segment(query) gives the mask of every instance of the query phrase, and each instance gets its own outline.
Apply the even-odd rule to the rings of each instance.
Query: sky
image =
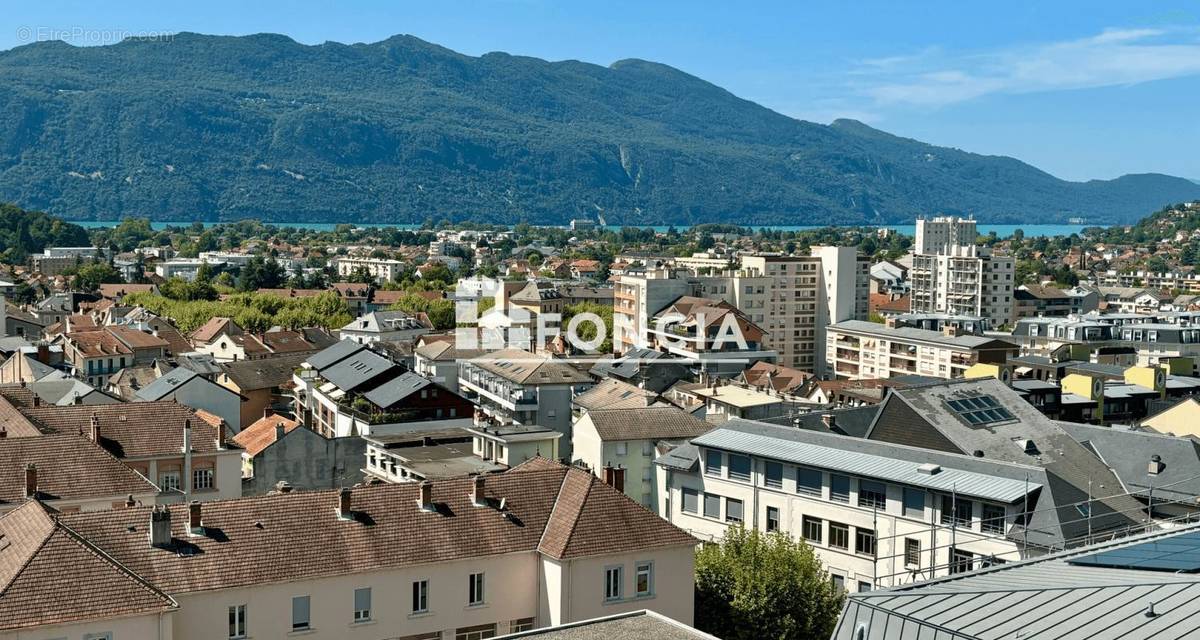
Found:
[[[342,0],[245,0],[85,2],[1,0],[0,50],[44,39],[63,39],[78,45],[103,45],[130,35],[151,35],[184,31],[217,34],[283,33],[302,43],[379,41],[395,34],[409,34],[473,56],[496,50],[554,60],[574,59],[604,65],[630,57],[666,63],[789,116],[826,124],[839,117],[853,118],[898,135],[979,153],[1014,156],[1067,180],[1107,179],[1128,173],[1160,172],[1200,180],[1200,2],[1161,1],[949,2],[934,1],[874,2],[608,0],[604,2],[553,0]]]

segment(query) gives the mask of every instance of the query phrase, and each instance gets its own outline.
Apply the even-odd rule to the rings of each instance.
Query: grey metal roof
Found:
[[[369,350],[364,349],[341,360],[331,366],[321,369],[320,373],[322,377],[344,391],[350,391],[390,371],[399,367],[390,361]]]
[[[971,335],[951,336],[946,335],[941,332],[907,327],[889,327],[872,322],[857,320],[846,320],[829,326],[835,330],[861,333],[893,339],[903,339],[915,342],[921,342],[965,349],[971,349],[994,343],[998,345],[1006,345],[1016,349],[1017,345],[987,336],[975,336]]]
[[[139,400],[154,401],[159,400],[173,392],[197,377],[201,377],[197,372],[183,367],[178,367],[169,371],[150,384],[137,391],[136,396]]]
[[[1150,478],[1146,473],[1152,455],[1158,455],[1167,467],[1154,478],[1156,500],[1177,499],[1190,499],[1200,494],[1200,478],[1196,475],[1200,466],[1200,444],[1191,438],[1171,436],[1148,431],[1136,431],[1126,428],[1097,426],[1065,422],[1059,422],[1075,439],[1089,447],[1116,473],[1127,491],[1142,496],[1149,494]]]
[[[1188,525],[1171,531],[1146,534],[1036,559],[891,589],[850,595],[832,640],[848,640],[884,638],[888,640],[958,639],[1005,640],[1016,638],[1049,638],[1069,640],[1131,640],[1200,638],[1200,574],[1075,565],[1069,560],[1098,550],[1125,547],[1151,540],[1163,540],[1200,530],[1200,525]],[[1153,602],[1154,616],[1145,615]]]
[[[383,409],[388,409],[421,389],[431,386],[432,382],[424,377],[412,372],[406,372],[394,378],[363,394],[366,399]]]
[[[330,366],[366,347],[349,339],[344,339],[317,353],[312,355],[307,359],[307,363],[315,369],[320,370]]]
[[[1006,503],[1012,503],[1025,497],[1027,492],[1041,488],[1039,483],[1026,483],[1024,479],[1008,478],[965,469],[973,465],[973,459],[958,455],[959,466],[940,465],[941,471],[935,474],[921,473],[918,468],[928,460],[922,451],[896,445],[880,447],[873,443],[842,436],[827,436],[824,441],[813,437],[825,435],[810,431],[734,419],[709,433],[693,439],[691,444],[779,460],[799,465],[839,471],[849,474],[945,492],[955,491],[963,495]]]

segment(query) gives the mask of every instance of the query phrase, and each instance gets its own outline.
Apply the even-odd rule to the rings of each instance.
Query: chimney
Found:
[[[275,441],[281,440],[284,436],[286,432],[284,423],[281,421],[276,423],[274,431],[275,435]]]
[[[620,491],[624,491],[625,469],[606,465],[603,469],[603,479],[604,483],[609,485]]]
[[[35,498],[38,493],[38,487],[37,468],[35,463],[27,463],[25,470],[25,498]]]
[[[434,437],[428,436],[423,436],[422,441],[422,446],[426,447],[430,447],[435,445]]]
[[[77,392],[74,393],[73,402],[74,405],[83,405],[83,399],[81,395]]]
[[[831,413],[826,413],[821,416],[821,420],[823,424],[828,430],[833,431],[837,425],[836,420],[836,416]]]
[[[49,349],[49,345],[44,343],[39,343],[37,346],[37,354],[36,356],[37,360],[43,364],[50,365]]]
[[[1166,465],[1162,462],[1161,457],[1157,454],[1151,455],[1151,460],[1148,466],[1148,474],[1152,476],[1157,476],[1165,470]],[[28,476],[28,470],[27,472],[27,478]]]
[[[35,394],[32,399],[33,403],[33,405],[35,408],[40,406],[40,397]],[[22,384],[24,387],[24,382]]]
[[[264,408],[263,417],[269,417],[275,414],[272,407],[268,405]]]
[[[171,516],[170,512],[165,505],[160,505],[153,508],[151,512],[151,518],[149,535],[151,547],[168,548],[171,544],[172,539],[171,532]]]
[[[6,438],[7,436],[7,431],[6,426],[2,425],[0,425],[0,439]]]
[[[228,426],[226,421],[222,418],[217,427],[217,438],[216,445],[218,449],[226,449],[227,437]]]
[[[129,494],[125,502],[125,508],[132,508],[136,506],[137,502],[132,494]]]
[[[352,490],[348,487],[344,487],[339,490],[338,511],[338,518],[344,520],[349,520],[353,519],[353,513],[351,507]]]
[[[434,506],[432,498],[432,491],[433,483],[427,480],[419,482],[419,494],[418,505],[420,510],[428,512],[434,511]]]
[[[201,503],[193,499],[188,505],[188,526],[190,535],[202,535],[204,531],[202,523],[202,516]]]
[[[471,501],[474,506],[485,506],[487,503],[485,495],[485,476],[481,474],[474,476],[471,497]]]
[[[99,442],[99,434],[100,428],[97,414],[93,412],[90,419],[90,439],[94,442]]]
[[[192,430],[190,419],[185,419],[183,427],[183,442],[182,449],[184,460],[183,479],[183,491],[185,500],[190,499],[192,491]]]

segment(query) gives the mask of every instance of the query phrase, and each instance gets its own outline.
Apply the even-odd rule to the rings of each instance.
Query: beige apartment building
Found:
[[[994,329],[1008,324],[1013,316],[1014,260],[1010,256],[994,254],[986,247],[976,246],[977,232],[974,220],[951,217],[938,217],[931,220],[918,220],[911,274],[911,313],[940,313],[988,318]]]
[[[1016,344],[984,336],[962,335],[953,326],[940,331],[903,327],[891,327],[871,322],[851,320],[829,326],[826,342],[826,357],[829,364],[825,377],[832,379],[874,379],[916,375],[950,379],[963,377],[967,369],[979,362],[1001,364],[1018,354],[1019,348]]]
[[[628,328],[624,333],[618,328],[613,350],[622,354],[631,347],[648,344],[655,315],[682,296],[707,297],[731,303],[766,332],[764,346],[777,354],[779,364],[809,372],[819,372],[824,366],[824,327],[840,320],[865,319],[867,315],[869,284],[869,261],[852,247],[813,247],[810,256],[778,255],[744,255],[737,269],[716,275],[706,275],[663,269],[628,272],[616,278],[614,293],[614,326]]]
[[[690,624],[693,618],[693,559],[695,538],[649,512],[584,471],[538,459],[504,474],[431,483],[384,484],[331,491],[294,492],[210,503],[123,509],[57,516],[34,499],[0,518],[0,533],[9,543],[0,594],[0,638],[42,640],[50,638],[204,640],[299,637],[322,639],[480,640],[502,634],[644,609]]]
[[[356,269],[363,269],[380,283],[392,281],[400,274],[404,266],[404,262],[392,259],[360,257],[341,257],[336,260],[337,271],[339,276],[345,277],[353,275]]]

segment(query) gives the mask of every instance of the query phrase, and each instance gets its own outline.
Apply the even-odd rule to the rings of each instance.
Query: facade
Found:
[[[509,349],[487,354],[462,363],[459,374],[459,391],[476,404],[480,412],[476,427],[483,424],[508,425],[537,425],[552,428],[564,436],[559,445],[560,453],[570,460],[571,450],[569,439],[571,435],[572,413],[571,403],[573,395],[590,387],[594,382],[589,375],[567,362],[531,352]]]
[[[911,275],[911,311],[915,313],[946,313],[956,315],[981,316],[989,319],[993,326],[1000,327],[1010,322],[1013,314],[1014,260],[1008,256],[989,254],[972,246],[954,248],[952,253],[940,254],[914,254]]]
[[[417,318],[403,311],[376,311],[362,315],[340,329],[339,334],[342,339],[350,339],[363,344],[381,341],[411,341],[432,330],[427,318]]]
[[[949,253],[952,248],[975,245],[978,238],[977,225],[973,219],[954,216],[940,216],[930,219],[919,218],[916,222],[916,228],[914,242],[914,254],[942,254]]]
[[[276,415],[265,415],[232,438],[243,449],[242,494],[246,496],[262,495],[285,488],[292,490],[321,490],[352,486],[362,481],[367,442],[362,437],[326,438],[302,426],[295,420]]]
[[[648,608],[687,625],[693,620],[693,550],[695,539],[641,508],[586,473],[543,462],[504,474],[436,483],[383,484],[336,491],[297,492],[166,508],[137,508],[54,517],[35,500],[0,518],[0,534],[13,541],[14,566],[0,599],[0,637],[172,638],[178,640],[238,637],[265,638],[300,634],[314,638],[481,638]],[[85,601],[77,597],[79,584],[105,585]],[[27,602],[57,603],[51,607],[28,607]],[[41,575],[62,575],[64,580],[34,579]]]
[[[26,499],[35,498],[62,513],[69,513],[127,507],[130,500],[135,504],[152,505],[158,503],[159,489],[140,474],[124,464],[91,439],[70,432],[26,437],[0,438],[0,464],[6,471],[0,482],[0,513],[10,511],[23,503]]]
[[[176,367],[136,392],[135,400],[139,402],[156,401],[172,401],[199,410],[205,411],[220,418],[230,430],[229,436],[241,430],[243,424],[242,405],[244,398],[235,391],[184,367]]]
[[[337,259],[336,263],[338,275],[344,278],[353,275],[356,270],[365,270],[372,278],[381,283],[395,280],[403,271],[404,265],[402,261],[391,259],[356,257],[342,257]]]
[[[968,369],[978,363],[1003,363],[1010,357],[1016,356],[1019,349],[1016,344],[984,336],[962,335],[952,327],[940,332],[906,327],[889,327],[875,323],[859,321],[846,321],[828,327],[827,358],[834,365],[825,372],[829,378],[856,380],[916,375],[950,379],[963,377]]]

